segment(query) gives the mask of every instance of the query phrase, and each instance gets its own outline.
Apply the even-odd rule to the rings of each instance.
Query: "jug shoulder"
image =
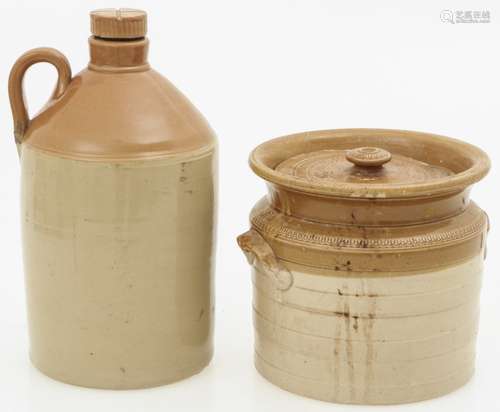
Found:
[[[93,159],[125,159],[159,157],[190,151],[209,150],[215,146],[215,135],[203,116],[175,86],[159,73],[151,69],[145,71],[122,73],[107,73],[85,69],[74,77],[62,96],[45,107],[41,111],[30,123],[24,143],[34,148],[67,157]]]

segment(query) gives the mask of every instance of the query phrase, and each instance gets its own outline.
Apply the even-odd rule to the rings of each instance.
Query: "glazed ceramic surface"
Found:
[[[257,203],[250,215],[251,229],[237,239],[252,266],[254,293],[255,363],[259,372],[274,384],[301,395],[331,402],[370,404],[406,403],[431,398],[450,392],[467,382],[473,373],[479,310],[479,296],[488,222],[485,213],[469,199],[469,186],[483,177],[489,169],[489,160],[481,150],[459,141],[435,135],[395,130],[348,129],[305,133],[272,140],[256,148],[249,159],[252,169],[268,183],[269,194]]]
[[[216,199],[216,173],[215,136],[204,119],[181,93],[147,64],[148,41],[145,37],[145,13],[131,10],[105,10],[92,13],[93,35],[89,40],[91,61],[88,68],[73,77],[68,63],[62,54],[52,49],[37,49],[24,54],[12,68],[9,88],[22,173],[22,229],[30,336],[30,355],[35,366],[51,377],[70,383],[90,387],[119,389],[155,386],[185,378],[201,370],[211,360],[213,349],[213,283]],[[34,119],[28,119],[22,93],[22,78],[28,66],[41,61],[55,64],[59,75],[57,87],[50,101]]]

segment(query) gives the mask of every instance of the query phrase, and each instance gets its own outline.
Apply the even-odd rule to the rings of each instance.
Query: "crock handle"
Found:
[[[259,233],[255,229],[251,229],[238,237],[237,241],[240,247],[246,256],[249,263],[257,269],[267,275],[270,275],[274,281],[277,289],[284,291],[290,289],[293,284],[293,276],[283,264],[278,259],[269,245]]]
[[[14,124],[14,131],[15,141],[20,154],[20,146],[24,139],[25,134],[30,122],[23,90],[23,79],[26,72],[33,64],[44,62],[52,64],[57,69],[58,75],[56,86],[50,98],[49,102],[60,97],[63,94],[71,80],[71,69],[68,61],[62,53],[52,48],[36,48],[25,53],[16,61],[11,70],[9,78],[8,87],[10,102]]]

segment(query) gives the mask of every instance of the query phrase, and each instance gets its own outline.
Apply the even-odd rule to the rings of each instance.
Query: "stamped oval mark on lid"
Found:
[[[480,179],[488,172],[490,165],[487,155],[479,149],[461,141],[437,135],[400,130],[380,129],[340,129],[301,133],[271,140],[257,147],[250,156],[250,164],[255,173],[270,182],[295,191],[340,197],[363,198],[402,198],[436,196],[463,190]]]

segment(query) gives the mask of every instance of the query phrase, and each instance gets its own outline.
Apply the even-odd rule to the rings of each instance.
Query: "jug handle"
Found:
[[[254,229],[252,229],[237,237],[238,244],[246,256],[249,263],[258,270],[271,277],[274,281],[277,289],[284,291],[290,289],[293,284],[293,276],[290,272],[279,260],[270,246],[258,232]]]
[[[26,71],[34,64],[44,62],[52,64],[57,70],[58,76],[55,88],[49,100],[49,102],[62,96],[71,80],[71,69],[67,58],[60,52],[52,48],[36,48],[25,53],[16,61],[11,70],[8,85],[9,96],[14,125],[14,133],[16,145],[20,155],[20,146],[24,139],[25,134],[30,122],[25,99],[23,87],[23,81]]]

